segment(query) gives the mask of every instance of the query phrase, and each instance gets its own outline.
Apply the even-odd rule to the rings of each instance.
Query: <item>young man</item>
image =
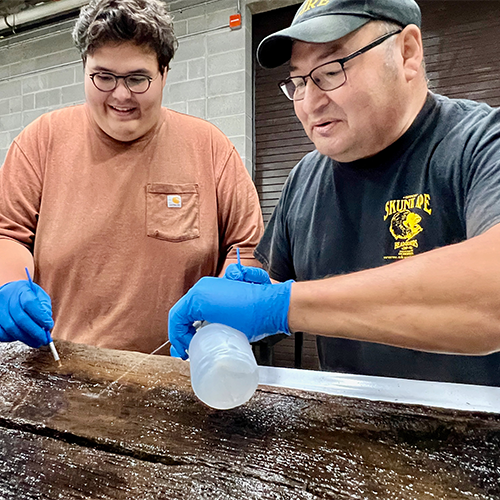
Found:
[[[316,148],[293,169],[256,253],[278,284],[255,284],[226,280],[203,279],[170,311],[170,335],[176,350],[182,354],[193,332],[190,323],[195,320],[226,323],[244,331],[251,340],[278,332],[305,331],[317,334],[318,352],[322,369],[361,374],[500,385],[500,354],[490,354],[500,350],[500,113],[486,105],[463,100],[451,100],[428,91],[424,69],[419,6],[412,0],[330,0],[318,3],[305,0],[290,27],[264,39],[258,49],[258,58],[263,67],[273,67],[290,61],[290,76],[281,85],[284,92],[293,101],[296,113]],[[231,269],[232,277],[240,280],[264,283],[261,271]]]
[[[167,340],[167,314],[171,306],[203,275],[218,276],[228,260],[234,262],[236,246],[247,263],[256,263],[252,254],[262,234],[263,226],[256,190],[233,145],[219,130],[207,122],[162,108],[161,103],[169,66],[177,45],[170,16],[160,0],[93,0],[81,13],[73,33],[84,64],[86,104],[56,111],[38,118],[14,140],[0,174],[0,286],[0,340],[21,340],[34,347],[48,343],[50,328],[54,338],[106,347],[151,352]],[[29,286],[24,268],[29,269],[38,285]]]

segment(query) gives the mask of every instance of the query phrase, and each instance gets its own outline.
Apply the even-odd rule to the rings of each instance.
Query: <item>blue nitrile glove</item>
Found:
[[[263,284],[271,284],[271,280],[268,274],[264,269],[255,267],[245,266],[238,264],[230,264],[226,269],[224,276],[224,278],[229,279],[235,281],[243,281],[248,283]]]
[[[30,284],[26,279],[7,283],[0,288],[0,341],[7,342],[19,340],[32,347],[37,348],[43,345],[47,345],[51,340],[49,330],[53,328],[51,301],[47,293],[40,287],[34,283]]]
[[[289,335],[288,318],[292,280],[283,283],[273,284],[254,284],[222,278],[203,277],[172,308],[169,313],[169,338],[172,345],[171,355],[185,359],[188,357],[186,351],[189,347],[190,342],[196,331],[192,324],[196,321],[204,320],[210,323],[221,323],[232,327],[243,332],[252,343],[270,335],[282,332]]]

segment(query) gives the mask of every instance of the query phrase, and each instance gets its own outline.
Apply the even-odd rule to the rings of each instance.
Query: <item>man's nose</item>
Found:
[[[131,96],[131,92],[127,86],[124,79],[118,79],[116,88],[112,91],[113,97],[114,97],[118,99],[127,99]]]
[[[329,98],[327,92],[322,90],[309,78],[306,83],[306,87],[304,93],[304,97],[302,100],[302,106],[303,110],[307,113],[311,113],[315,111],[320,107],[324,105],[328,102]]]

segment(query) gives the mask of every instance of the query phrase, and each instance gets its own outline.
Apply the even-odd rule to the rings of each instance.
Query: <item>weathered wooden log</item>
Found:
[[[261,386],[248,404],[225,412],[206,407],[192,394],[187,363],[177,359],[56,342],[63,364],[58,368],[47,349],[35,350],[18,343],[0,345],[0,499],[22,499],[282,499],[464,499],[492,500],[500,498],[500,416],[369,401]],[[120,376],[119,383],[108,386]]]

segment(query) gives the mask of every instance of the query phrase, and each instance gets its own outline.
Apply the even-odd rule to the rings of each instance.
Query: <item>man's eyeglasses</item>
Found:
[[[97,89],[103,92],[111,92],[117,88],[119,80],[123,79],[125,85],[128,90],[135,94],[142,94],[148,91],[153,80],[153,78],[149,76],[141,74],[131,74],[123,76],[119,76],[108,72],[97,72],[88,75]]]
[[[279,83],[279,85],[284,94],[291,100],[298,101],[304,99],[306,87],[307,79],[311,79],[314,84],[323,91],[331,91],[342,86],[347,81],[347,77],[344,66],[345,63],[379,45],[389,38],[402,32],[401,29],[383,35],[364,47],[343,58],[325,63],[313,69],[308,75],[302,76],[291,76]]]

